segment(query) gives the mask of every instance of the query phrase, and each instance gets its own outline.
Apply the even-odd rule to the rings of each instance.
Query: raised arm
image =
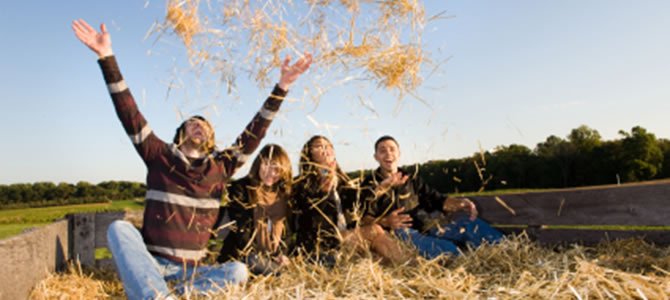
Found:
[[[258,112],[237,138],[231,148],[225,150],[219,156],[224,162],[228,176],[232,176],[234,172],[242,166],[259,145],[287,93],[289,86],[308,69],[312,61],[312,54],[306,54],[293,65],[290,64],[291,57],[287,57],[284,61],[281,68],[281,77],[271,94],[266,100]]]
[[[127,134],[133,143],[136,149],[146,163],[160,150],[164,143],[156,137],[139,110],[125,82],[113,55],[111,37],[104,24],[100,25],[100,33],[83,20],[79,19],[72,22],[72,28],[77,38],[90,49],[99,57],[98,62],[102,70],[104,78],[118,116]]]

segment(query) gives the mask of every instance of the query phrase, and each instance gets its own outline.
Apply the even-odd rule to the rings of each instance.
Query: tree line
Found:
[[[75,184],[66,183],[62,182],[58,184],[51,182],[21,183],[6,185],[0,185],[0,208],[4,209],[47,206],[54,206],[72,204],[94,203],[118,200],[126,200],[144,196],[147,187],[143,183],[124,181],[107,181],[96,184],[92,184],[83,180]]]
[[[657,139],[654,134],[639,126],[633,127],[630,132],[619,130],[619,139],[604,141],[596,130],[584,125],[574,129],[564,138],[551,135],[531,149],[523,145],[498,146],[493,151],[480,151],[466,158],[430,161],[419,165],[419,173],[430,185],[443,192],[450,193],[505,189],[559,188],[643,181],[670,177],[670,139]]]
[[[604,141],[596,130],[584,125],[574,129],[564,138],[552,135],[532,149],[522,145],[497,146],[494,150],[477,152],[469,157],[454,159],[429,161],[418,166],[419,174],[431,186],[445,193],[453,193],[505,189],[557,188],[632,182],[670,177],[670,139],[657,139],[654,134],[639,126],[633,127],[630,132],[621,130],[619,139]],[[95,185],[81,180],[78,184],[43,182],[0,185],[0,208],[12,208],[46,206],[125,200],[144,196],[146,188],[143,183],[123,181],[106,181]],[[368,174],[371,170],[350,172],[352,178]]]

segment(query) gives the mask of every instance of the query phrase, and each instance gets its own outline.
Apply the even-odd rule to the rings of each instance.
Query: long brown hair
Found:
[[[281,168],[280,179],[276,182],[272,188],[276,188],[278,193],[278,199],[287,198],[291,194],[292,178],[292,169],[290,160],[288,154],[281,146],[274,144],[268,144],[262,148],[252,164],[248,176],[253,183],[255,192],[250,194],[251,198],[250,200],[252,204],[257,203],[258,193],[262,183],[259,173],[261,164],[265,162],[278,164]]]
[[[299,175],[295,182],[301,181],[300,182],[308,187],[314,188],[319,186],[319,178],[321,175],[320,170],[321,168],[317,162],[313,158],[310,151],[313,144],[320,139],[322,139],[327,142],[332,146],[333,144],[326,137],[319,135],[314,135],[303,145],[300,156],[299,167]],[[335,169],[339,180],[348,185],[351,180],[347,174],[342,171],[337,161]]]

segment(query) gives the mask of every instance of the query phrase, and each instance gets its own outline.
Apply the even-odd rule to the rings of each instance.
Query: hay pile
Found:
[[[358,299],[381,298],[388,299],[417,298],[466,299],[488,298],[503,299],[668,299],[670,295],[670,248],[657,247],[635,239],[607,243],[591,248],[575,246],[557,251],[540,247],[523,235],[509,238],[497,245],[486,245],[457,258],[441,258],[431,261],[421,259],[398,266],[381,265],[373,257],[344,254],[340,263],[332,269],[309,263],[299,257],[279,276],[257,277],[245,286],[235,286],[207,296],[190,296],[184,298],[242,298],[259,299],[344,298]],[[38,285],[32,295],[34,299],[79,298],[83,290],[96,294],[85,294],[82,298],[101,298],[121,295],[118,282],[112,285],[96,276],[72,268],[68,274],[51,276]]]
[[[62,274],[49,274],[47,278],[39,282],[33,289],[30,295],[30,299],[40,300],[53,299],[106,299],[112,297],[125,297],[122,284],[115,272],[108,270],[99,270],[83,269],[79,264],[70,264],[67,271]]]
[[[340,84],[352,79],[342,80],[353,76],[357,79],[373,81],[379,87],[399,92],[401,96],[413,91],[424,81],[422,70],[428,69],[435,70],[438,64],[434,64],[429,52],[424,50],[422,38],[423,29],[431,22],[442,18],[442,12],[436,12],[432,17],[426,18],[423,1],[415,0],[376,1],[368,0],[353,0],[259,1],[237,0],[233,1],[167,0],[165,21],[150,28],[149,35],[155,35],[159,39],[176,34],[187,51],[191,65],[200,65],[212,70],[220,80],[226,81],[230,91],[235,85],[236,75],[243,71],[263,88],[274,82],[275,78],[268,78],[270,73],[280,67],[282,57],[289,54],[294,57],[301,56],[303,51],[312,52],[319,67],[312,70],[313,78],[318,78],[318,84],[329,80]]]

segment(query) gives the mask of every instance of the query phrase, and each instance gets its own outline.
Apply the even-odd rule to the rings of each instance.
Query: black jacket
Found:
[[[315,184],[310,184],[304,180],[293,185],[293,200],[297,209],[294,212],[295,216],[296,236],[296,244],[308,252],[315,251],[318,242],[320,250],[328,250],[336,248],[340,245],[336,234],[337,214],[337,207],[332,193],[324,192]],[[357,206],[358,189],[342,183],[336,189],[339,195],[343,213],[345,217],[348,229],[355,227],[355,209]]]
[[[404,212],[410,215],[413,219],[412,229],[423,230],[424,226],[423,217],[418,215],[422,210],[428,213],[436,211],[442,211],[442,205],[448,195],[441,193],[427,185],[418,175],[417,170],[399,169],[402,174],[409,176],[407,182],[403,185],[392,188],[386,193],[375,198],[373,191],[384,179],[380,167],[365,178],[363,182],[363,195],[366,205],[366,214],[376,218],[382,218],[393,211],[401,207],[405,208]]]
[[[254,218],[254,212],[255,206],[250,204],[252,186],[256,186],[248,176],[235,181],[229,186],[227,196],[229,204],[225,207],[221,207],[220,218],[224,217],[226,209],[231,221],[236,221],[235,230],[231,230],[224,240],[220,253],[217,259],[218,262],[224,262],[230,260],[242,260],[243,256],[250,253],[242,253],[244,249],[247,245],[253,245],[252,237],[255,229]],[[286,199],[288,205],[285,228],[286,230],[278,251],[278,253],[268,253],[271,255],[276,255],[282,253],[287,253],[287,250],[291,248],[291,226],[292,222],[291,205],[289,199]],[[251,253],[255,253],[255,249],[251,248]]]

